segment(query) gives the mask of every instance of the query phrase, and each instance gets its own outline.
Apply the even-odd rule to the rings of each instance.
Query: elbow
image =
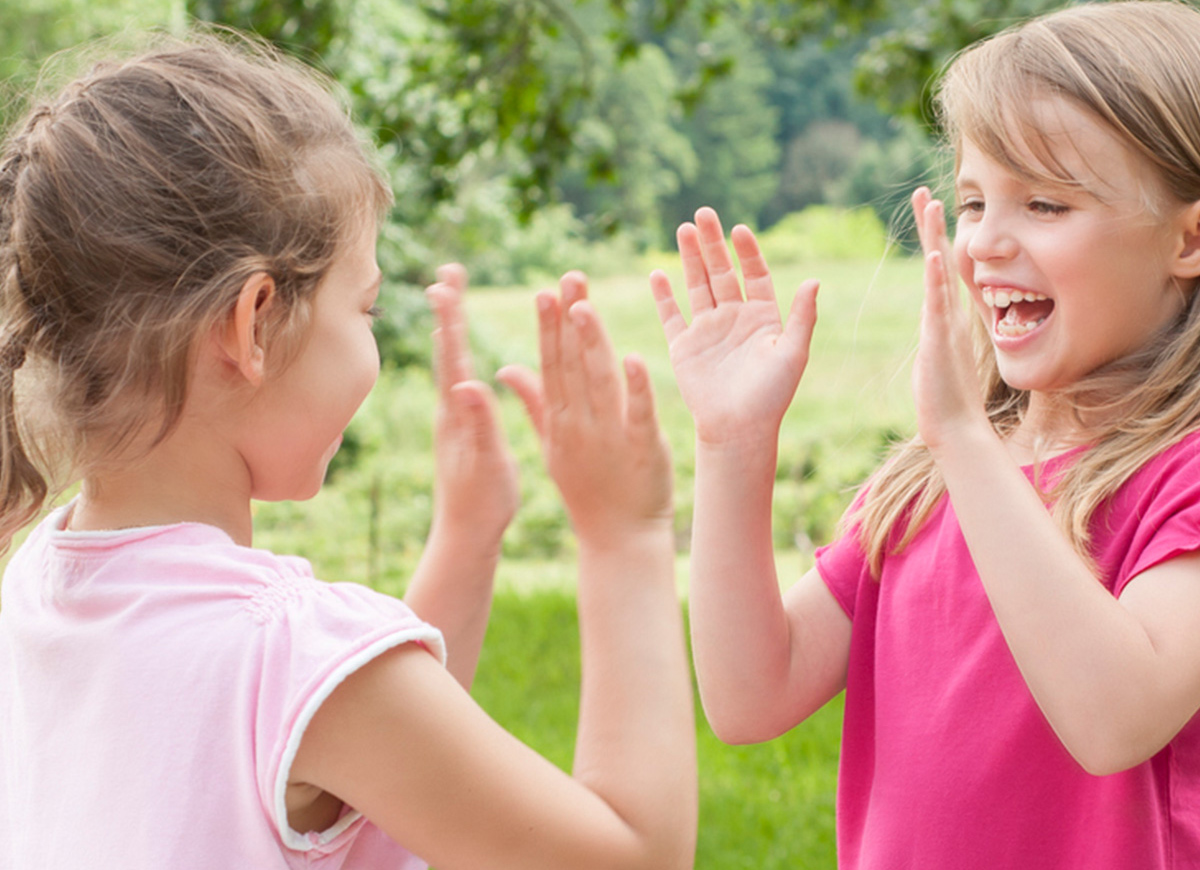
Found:
[[[1073,753],[1073,757],[1083,770],[1090,775],[1097,777],[1102,777],[1117,774],[1136,766],[1139,762],[1135,761],[1131,762],[1114,757],[1100,756],[1077,755]]]
[[[1068,747],[1068,751],[1083,770],[1092,776],[1101,777],[1118,774],[1142,764],[1152,756],[1130,751],[1127,747],[1123,749],[1117,748],[1106,750],[1094,748],[1076,751],[1072,750]]]
[[[1138,766],[1154,756],[1165,744],[1149,740],[1142,735],[1093,732],[1074,739],[1062,739],[1063,745],[1079,766],[1090,775],[1100,777],[1118,774]]]
[[[722,742],[729,745],[743,745],[766,742],[782,735],[800,721],[786,722],[779,722],[767,711],[744,708],[733,710],[722,710],[703,704],[706,719],[714,735]]]

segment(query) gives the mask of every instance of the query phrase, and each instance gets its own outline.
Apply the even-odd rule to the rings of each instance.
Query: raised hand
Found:
[[[537,295],[542,378],[523,368],[507,367],[497,375],[520,395],[540,436],[548,469],[560,490],[577,535],[590,541],[614,541],[646,524],[670,523],[672,512],[672,484],[669,452],[657,421],[648,373],[642,359],[632,355],[624,361],[625,385],[613,347],[595,309],[586,298],[586,279],[580,272],[570,272],[560,281],[561,297],[547,291]]]
[[[651,274],[651,286],[669,347],[672,364],[683,398],[694,418],[698,439],[709,444],[722,444],[768,437],[773,441],[805,367],[816,316],[816,281],[805,282],[798,290],[786,323],[782,322],[770,273],[752,231],[742,225],[736,226],[730,235],[744,276],[745,292],[732,263],[717,212],[707,207],[696,212],[695,223],[684,223],[677,232],[692,320],[689,325],[675,301],[668,278],[659,270]]]
[[[515,513],[519,500],[517,468],[500,426],[494,395],[489,385],[474,379],[463,302],[467,275],[460,265],[447,265],[438,270],[439,281],[426,289],[439,326],[434,331],[435,370],[439,397],[435,423],[435,521],[469,529],[472,536],[499,544],[500,537]]]
[[[918,427],[922,440],[935,451],[956,435],[973,426],[990,427],[987,420],[970,334],[970,313],[960,302],[958,279],[947,234],[943,203],[933,199],[929,189],[922,187],[913,193],[912,205],[925,258],[925,290],[921,319],[919,344],[912,375]]]

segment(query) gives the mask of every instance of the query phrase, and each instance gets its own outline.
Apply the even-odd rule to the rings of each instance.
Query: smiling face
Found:
[[[1015,389],[1046,393],[1068,387],[1095,370],[1138,349],[1181,311],[1184,301],[1174,264],[1181,240],[1181,206],[1167,204],[1148,168],[1095,119],[1062,99],[1041,100],[1034,114],[1051,156],[1076,183],[1026,178],[992,159],[967,138],[960,143],[956,191],[959,213],[954,247],[956,264],[986,325],[1004,381]],[[1148,204],[1160,203],[1157,215]]]

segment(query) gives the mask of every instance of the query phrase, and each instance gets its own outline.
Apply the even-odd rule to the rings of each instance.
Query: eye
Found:
[[[959,201],[956,208],[956,214],[960,216],[981,215],[984,210],[984,203],[982,199],[978,198],[963,199]]]
[[[1063,215],[1070,211],[1070,207],[1056,202],[1037,199],[1039,200],[1033,200],[1028,204],[1028,208],[1035,213],[1040,215],[1053,216]]]
[[[366,312],[368,316],[374,320],[381,318],[385,313],[385,309],[377,305],[373,305]]]

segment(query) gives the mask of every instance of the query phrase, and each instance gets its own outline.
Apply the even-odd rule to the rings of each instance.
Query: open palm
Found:
[[[696,222],[682,225],[677,235],[693,322],[687,323],[673,296],[667,277],[656,270],[650,280],[680,391],[693,416],[698,438],[709,443],[728,443],[766,435],[773,438],[793,396],[808,359],[809,345],[815,320],[816,282],[806,282],[799,290],[786,323],[782,321],[770,275],[752,232],[744,226],[735,227],[731,235],[745,279],[745,292],[731,261],[719,220],[713,209],[703,208],[696,213]]]

